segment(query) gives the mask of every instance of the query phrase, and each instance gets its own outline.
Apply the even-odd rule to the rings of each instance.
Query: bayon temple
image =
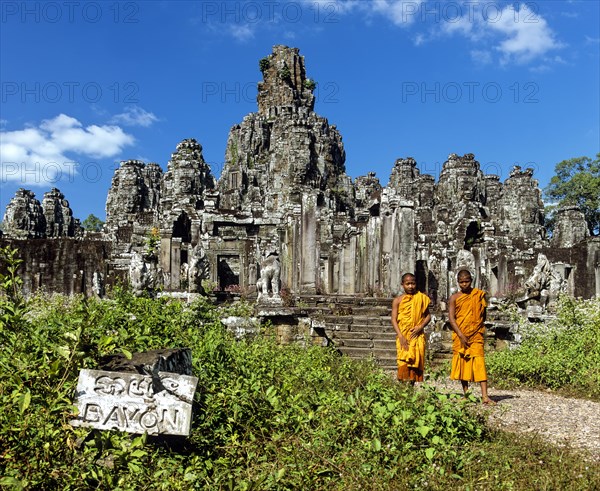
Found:
[[[388,184],[383,186],[373,172],[353,180],[345,173],[345,151],[338,128],[314,112],[314,83],[306,74],[304,60],[297,49],[276,45],[271,54],[259,62],[264,80],[258,84],[257,109],[231,128],[227,141],[224,169],[217,181],[204,159],[200,142],[189,138],[178,143],[165,171],[157,164],[131,160],[123,162],[114,174],[106,203],[106,222],[101,233],[83,232],[62,193],[56,188],[45,194],[41,205],[30,190],[19,190],[5,211],[2,243],[18,247],[25,261],[22,271],[26,289],[101,295],[105,286],[128,280],[136,290],[257,296],[276,305],[280,296],[311,298],[321,297],[354,299],[354,304],[371,298],[389,300],[399,292],[402,273],[415,272],[419,289],[430,296],[437,311],[444,313],[446,300],[456,288],[455,272],[463,267],[472,271],[476,286],[486,290],[492,298],[516,297],[541,312],[562,291],[585,299],[600,294],[600,237],[590,237],[583,214],[576,208],[559,209],[552,237],[547,237],[540,189],[531,169],[514,168],[504,183],[495,175],[485,175],[474,155],[448,155],[437,181],[430,175],[420,173],[415,160],[408,156],[393,163]]]

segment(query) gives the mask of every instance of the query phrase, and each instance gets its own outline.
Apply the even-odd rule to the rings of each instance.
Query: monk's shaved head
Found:
[[[463,278],[467,278],[472,279],[472,275],[471,275],[470,271],[466,270],[467,269],[463,269],[459,271],[457,275],[457,279]]]
[[[408,280],[411,279],[415,281],[416,281],[416,277],[414,274],[410,273],[405,273],[401,278],[401,282],[404,283]]]

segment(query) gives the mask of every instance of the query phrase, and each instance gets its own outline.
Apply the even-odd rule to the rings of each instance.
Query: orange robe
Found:
[[[398,306],[397,324],[402,335],[407,339],[409,346],[409,350],[403,350],[397,337],[396,339],[398,374],[398,379],[407,380],[422,381],[423,377],[425,348],[425,337],[423,332],[414,339],[410,339],[410,330],[422,322],[427,315],[430,302],[429,297],[421,292],[418,292],[413,295],[404,294]]]
[[[484,315],[487,304],[484,297],[485,293],[481,290],[473,288],[470,294],[462,294],[455,299],[455,316],[457,325],[467,339],[469,344],[468,348],[464,349],[457,334],[453,332],[453,357],[450,378],[454,380],[459,380],[477,382],[486,381],[487,377],[484,359]]]

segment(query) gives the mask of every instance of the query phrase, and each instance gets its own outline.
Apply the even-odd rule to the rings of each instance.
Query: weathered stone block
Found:
[[[140,353],[134,353],[130,359],[121,354],[109,355],[102,360],[100,368],[104,370],[120,372],[130,372],[151,375],[159,371],[169,372],[184,375],[192,375],[192,365],[191,350],[188,348],[177,348],[175,349],[164,349],[152,350]]]

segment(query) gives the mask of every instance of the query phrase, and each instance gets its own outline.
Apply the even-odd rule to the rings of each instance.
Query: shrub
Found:
[[[218,320],[229,315],[249,315],[251,305],[237,301],[233,307],[215,307],[202,296],[189,305],[164,298],[136,298],[128,290],[115,288],[112,299],[102,300],[39,294],[23,305],[17,332],[5,321],[0,331],[0,486],[15,489],[127,490],[250,489],[446,489],[457,487],[468,489],[500,481],[506,489],[528,489],[544,481],[547,489],[564,488],[563,483],[600,485],[599,477],[577,456],[572,457],[563,449],[554,453],[539,444],[534,455],[518,441],[513,447],[493,439],[484,426],[482,416],[470,410],[462,398],[396,384],[369,361],[357,363],[325,347],[276,346],[272,332],[237,343]],[[72,427],[68,424],[75,411],[72,401],[80,368],[97,368],[100,357],[109,353],[184,346],[193,349],[193,372],[199,379],[190,438],[158,438]],[[517,475],[510,466],[496,465],[488,472],[487,461],[503,463],[523,460]],[[14,311],[10,292],[4,289],[3,312]],[[556,454],[558,463],[547,469],[537,463]]]
[[[561,389],[595,399],[600,399],[600,314],[600,299],[580,300],[565,296],[559,299],[556,319],[548,324],[532,323],[523,323],[519,329],[524,339],[518,348],[494,353],[488,357],[487,364],[495,383],[518,383],[531,386],[542,386],[554,389]]]

